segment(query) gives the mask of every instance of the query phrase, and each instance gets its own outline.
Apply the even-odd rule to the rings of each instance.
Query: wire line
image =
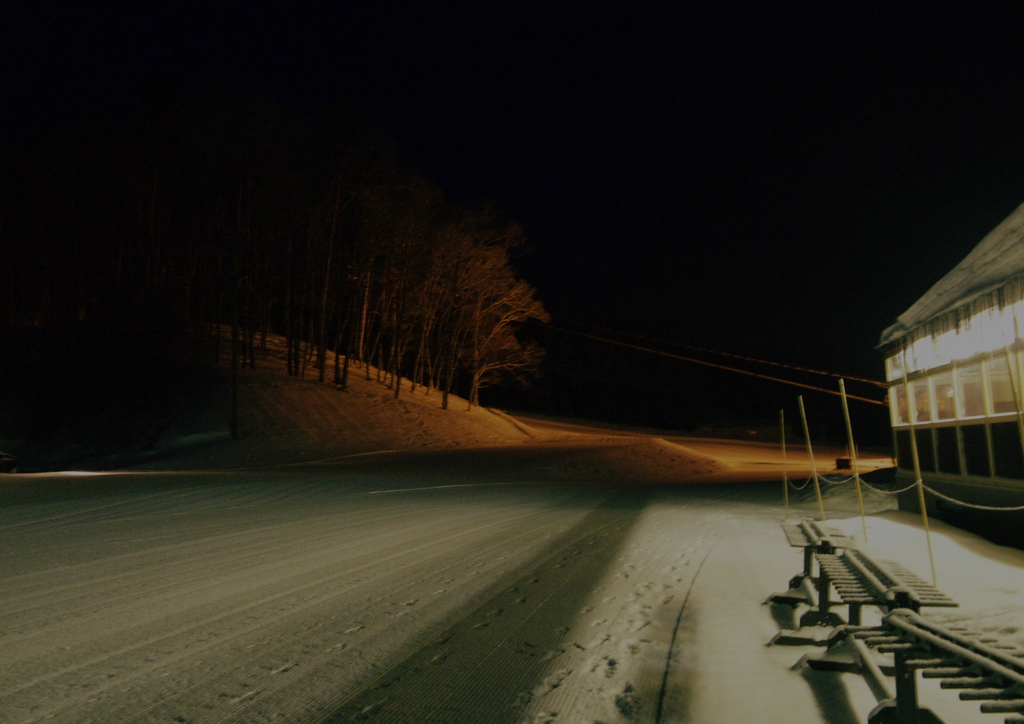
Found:
[[[643,340],[665,344],[680,348],[703,352],[748,361],[825,376],[861,382],[874,385],[888,389],[888,382],[850,375],[845,375],[837,373],[793,365],[701,347],[689,345],[662,339],[582,323],[574,322],[574,324],[607,333],[611,333]]]
[[[826,393],[841,397],[840,392],[807,384],[741,369],[662,351],[629,343],[593,335],[588,333],[575,331],[549,325],[544,326],[561,332],[620,346],[706,366],[747,375],[754,377]],[[885,406],[885,401],[847,394],[847,398],[878,405]]]

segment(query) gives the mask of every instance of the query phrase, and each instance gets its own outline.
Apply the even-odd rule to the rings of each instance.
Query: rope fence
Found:
[[[963,509],[998,512],[1015,512],[1024,511],[1024,505],[1010,506],[987,505],[960,500],[925,485],[923,480],[914,425],[910,423],[910,459],[913,463],[914,482],[903,488],[896,490],[883,489],[863,482],[874,492],[884,496],[894,496],[916,489],[918,506],[927,543],[933,585],[937,585],[937,570],[931,536],[926,491],[937,498],[958,506]],[[816,465],[802,397],[798,395],[797,400],[801,415],[808,458],[811,466],[811,477],[801,486],[792,485],[797,490],[805,489],[813,479],[821,523],[827,519],[820,483],[822,479],[830,486],[838,486],[854,481],[863,529],[864,542],[868,541],[868,527],[857,461],[857,450],[851,424],[844,381],[840,378],[838,393],[842,400],[844,419],[847,436],[847,449],[852,465],[853,475],[848,477],[820,476]],[[780,428],[782,435],[784,473],[783,478],[786,501],[786,515],[789,516],[789,482],[785,453],[784,412],[780,410]],[[1017,402],[1019,434],[1024,441],[1024,407],[1014,386],[1014,398]],[[905,370],[903,380],[903,389],[911,390]],[[1011,362],[1007,348],[1007,363]]]
[[[789,481],[789,486],[794,490],[799,491],[805,489],[811,482],[813,478],[809,477],[801,484],[799,486],[792,481]]]
[[[945,494],[923,484],[924,490],[938,498],[963,507],[980,510],[998,512],[1002,511],[1009,512],[1024,511],[1024,505],[1018,506],[991,506],[967,502]],[[861,477],[860,482],[873,491],[883,495],[894,496],[911,490],[917,486],[916,481],[905,487],[895,490],[883,489],[869,483]],[[835,474],[819,475],[819,480],[823,480],[832,486],[838,486],[853,482],[856,478],[852,476],[844,477],[837,480]],[[810,483],[813,478],[809,477],[802,484],[798,485],[790,481],[789,485],[793,489],[799,491],[805,489]]]
[[[925,485],[924,489],[937,497],[964,507],[989,511],[1004,511],[1008,512],[1024,510],[1024,505],[1020,506],[989,506],[978,504],[964,502],[941,493]]]

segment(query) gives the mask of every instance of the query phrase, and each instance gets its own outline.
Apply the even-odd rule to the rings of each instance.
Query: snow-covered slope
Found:
[[[448,410],[442,409],[442,394],[437,390],[418,387],[414,392],[406,379],[396,399],[394,387],[386,383],[376,368],[351,367],[346,391],[333,384],[333,359],[325,383],[319,382],[315,367],[309,365],[303,378],[287,375],[282,339],[271,337],[267,349],[258,355],[257,369],[240,371],[239,410],[240,439],[232,440],[230,424],[231,400],[228,384],[196,393],[182,404],[154,446],[143,454],[112,462],[132,462],[134,467],[167,469],[256,467],[318,461],[371,452],[508,444],[529,439],[531,432],[505,415],[479,407],[470,408],[464,399],[451,395]]]

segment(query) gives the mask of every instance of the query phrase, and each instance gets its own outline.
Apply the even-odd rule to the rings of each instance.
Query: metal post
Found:
[[[868,537],[863,499],[859,474],[857,454],[853,436],[847,398],[845,390],[844,380],[840,378],[839,385],[847,434],[848,446],[850,451],[856,490],[865,542],[868,542]]]
[[[916,685],[916,670],[909,664],[910,652],[906,650],[901,649],[894,652],[895,666],[895,677],[897,724],[919,724],[920,721]]]
[[[798,400],[802,421],[807,449],[812,467],[812,473],[816,495],[822,522],[826,520],[818,475],[814,458],[802,396],[798,396]]]
[[[808,578],[813,578],[813,569],[814,553],[813,546],[809,545],[805,545],[803,549],[804,567],[804,576]]]
[[[817,588],[818,600],[817,609],[822,616],[827,616],[831,605],[830,594],[830,590],[831,582],[819,563],[819,575],[817,579]]]

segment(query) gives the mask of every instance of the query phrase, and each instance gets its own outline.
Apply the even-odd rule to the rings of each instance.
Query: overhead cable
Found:
[[[561,332],[611,344],[702,365],[746,375],[834,395],[840,396],[840,392],[803,383],[718,364],[690,357],[674,354],[651,348],[598,336],[582,332],[565,329],[547,324],[546,327]],[[873,404],[885,406],[885,401],[847,394],[847,398]]]
[[[675,342],[633,333],[574,322],[576,324],[603,332],[615,334],[667,345],[679,348],[702,352],[789,369],[797,371],[872,384],[884,388],[888,388],[888,384],[883,381],[793,365],[701,347]]]

